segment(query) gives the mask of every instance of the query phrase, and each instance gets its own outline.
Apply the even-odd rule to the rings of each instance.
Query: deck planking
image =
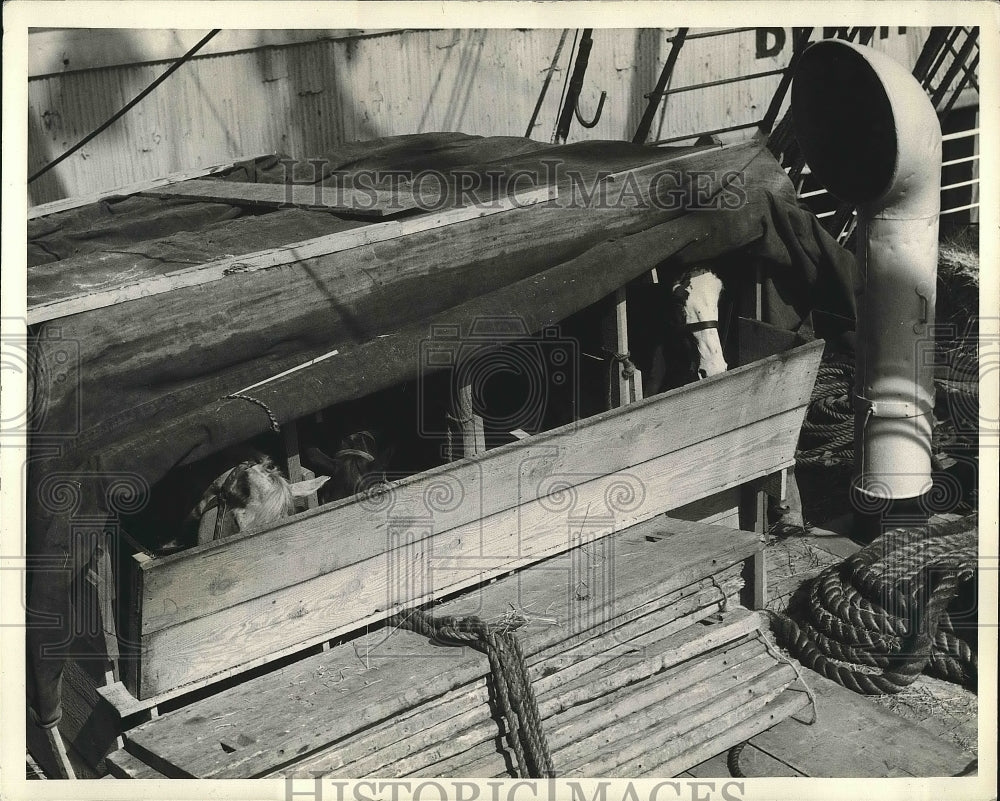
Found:
[[[969,761],[969,756],[956,747],[918,726],[812,671],[803,670],[807,683],[815,695],[817,719],[811,726],[801,721],[811,719],[807,710],[750,739],[755,747],[806,776],[821,778],[871,777],[875,778],[952,776],[964,769]]]

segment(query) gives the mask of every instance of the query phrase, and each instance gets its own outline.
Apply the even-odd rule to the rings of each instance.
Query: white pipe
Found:
[[[815,176],[838,198],[858,205],[858,262],[864,284],[859,296],[855,396],[855,490],[873,501],[917,498],[931,489],[931,436],[934,393],[932,328],[934,317],[940,200],[941,134],[937,114],[922,88],[906,69],[882,53],[842,41],[828,40],[811,45],[802,55],[794,80],[791,103],[798,141]]]

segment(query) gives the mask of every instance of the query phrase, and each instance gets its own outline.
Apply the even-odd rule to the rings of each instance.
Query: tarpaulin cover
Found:
[[[31,390],[37,426],[29,476],[29,540],[34,554],[82,564],[90,554],[70,545],[73,517],[133,510],[144,490],[172,470],[269,429],[269,412],[282,423],[415,377],[421,366],[414,348],[436,324],[455,325],[464,333],[483,316],[518,316],[534,332],[604,298],[637,276],[666,263],[678,268],[741,252],[748,267],[763,266],[763,319],[789,330],[807,330],[848,343],[854,319],[855,262],[797,202],[790,182],[766,149],[755,143],[728,148],[658,149],[617,142],[589,142],[554,147],[524,139],[428,134],[353,144],[295,166],[277,158],[241,165],[225,179],[250,182],[332,181],[336,172],[437,170],[456,184],[459,171],[489,180],[518,178],[516,189],[556,182],[561,200],[461,222],[345,251],[56,319],[33,330],[36,367]],[[236,203],[208,203],[135,197],[115,199],[33,221],[29,228],[29,305],[78,294],[83,287],[111,287],[211,261],[346,231],[372,222],[326,212],[287,208],[260,215]],[[59,627],[32,629],[36,708],[44,721],[58,717],[60,660],[38,657],[38,648],[61,641]],[[624,171],[663,162],[667,171],[671,202],[630,206],[634,192]],[[65,613],[69,571],[38,576],[31,584],[31,614]],[[252,389],[253,403],[226,396],[336,349],[337,355]],[[599,185],[612,188],[612,202],[601,206],[568,200]],[[711,190],[703,198],[692,191],[705,185]]]

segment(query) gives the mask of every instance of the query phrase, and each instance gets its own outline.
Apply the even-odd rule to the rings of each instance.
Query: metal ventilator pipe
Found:
[[[797,138],[812,172],[834,196],[858,206],[857,258],[863,281],[858,307],[855,395],[855,473],[853,490],[866,509],[921,496],[931,490],[931,444],[933,400],[932,328],[934,319],[940,202],[941,134],[936,112],[918,82],[901,65],[882,53],[841,41],[829,40],[811,45],[802,55],[794,78],[791,105]]]

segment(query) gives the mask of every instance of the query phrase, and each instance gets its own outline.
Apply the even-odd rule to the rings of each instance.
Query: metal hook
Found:
[[[574,108],[574,115],[579,124],[586,129],[592,129],[597,125],[601,117],[607,96],[607,91],[602,91],[600,96],[598,105],[595,113],[593,119],[588,122],[581,116],[579,108],[579,98]]]

